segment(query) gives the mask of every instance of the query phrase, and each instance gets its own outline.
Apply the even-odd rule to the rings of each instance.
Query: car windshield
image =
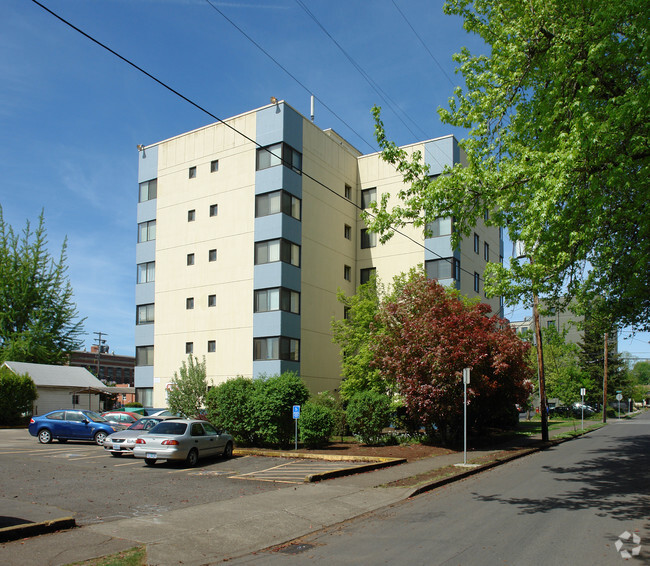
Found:
[[[107,419],[106,419],[99,414],[92,411],[87,411],[83,413],[88,419],[93,421],[94,422],[108,422]]]
[[[149,421],[148,421],[141,419],[132,424],[129,428],[129,430],[143,430],[147,427],[146,426]]]
[[[187,423],[163,421],[151,429],[149,433],[155,434],[159,434],[180,435],[184,434],[187,428]]]

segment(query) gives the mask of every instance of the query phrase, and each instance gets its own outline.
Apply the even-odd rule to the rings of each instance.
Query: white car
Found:
[[[136,458],[144,458],[146,464],[152,466],[159,460],[183,460],[191,467],[195,466],[200,458],[221,455],[225,458],[232,456],[233,446],[233,437],[224,432],[220,432],[210,423],[204,420],[186,419],[168,419],[158,424],[147,433],[137,437],[133,453]]]
[[[103,442],[104,449],[110,452],[112,456],[119,457],[125,454],[132,455],[136,440],[139,436],[148,431],[167,418],[165,417],[143,417],[134,423],[127,429],[109,435]]]

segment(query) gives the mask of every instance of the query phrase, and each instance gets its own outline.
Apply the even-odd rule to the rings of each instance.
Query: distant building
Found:
[[[375,272],[384,283],[422,263],[430,277],[491,305],[493,313],[502,311],[500,297],[486,299],[483,286],[485,264],[502,261],[503,245],[500,230],[480,220],[473,234],[462,241],[458,249],[451,248],[452,218],[440,218],[430,226],[431,237],[409,225],[383,246],[376,235],[368,232],[359,212],[384,194],[395,195],[405,187],[402,175],[376,153],[364,155],[332,130],[322,130],[283,101],[139,149],[138,217],[135,350],[136,354],[135,382],[138,398],[144,405],[165,406],[167,384],[189,354],[206,359],[208,378],[214,385],[239,375],[251,377],[288,371],[298,372],[312,392],[337,389],[340,383],[340,348],[332,343],[331,320],[344,318],[344,308],[336,299],[338,289],[350,295]],[[465,155],[452,135],[404,146],[409,155],[419,151],[434,177],[446,167],[465,162]]]
[[[583,333],[578,327],[584,320],[584,316],[577,316],[570,312],[552,309],[550,313],[543,315],[540,312],[540,325],[542,329],[550,328],[554,328],[561,334],[566,330],[566,336],[565,341],[568,343],[579,343],[583,341]],[[511,321],[510,324],[516,331],[520,335],[526,332],[535,333],[533,316],[525,317],[523,321]]]
[[[120,385],[134,386],[134,377],[135,357],[131,356],[117,355],[113,353],[101,353],[99,360],[99,373],[97,376],[98,360],[98,345],[92,345],[90,351],[75,351],[70,354],[69,361],[69,365],[75,367],[82,367],[86,369],[105,383],[113,383]]]

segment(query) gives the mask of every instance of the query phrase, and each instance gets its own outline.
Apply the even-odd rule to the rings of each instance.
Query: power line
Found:
[[[245,37],[249,41],[263,53],[309,94],[311,95],[313,92],[258,43],[222,11],[218,7],[213,4],[212,0],[205,0],[208,4]],[[333,115],[351,131],[373,151],[378,149],[371,144],[341,117],[324,102],[321,98],[316,96],[317,100]]]
[[[233,126],[179,92],[125,57],[115,51],[54,12],[36,0],[31,1],[36,4],[60,21],[73,29],[94,43],[145,75],[161,86],[241,136],[258,148],[266,151],[284,163],[281,155],[277,155]],[[301,168],[295,168],[300,174],[316,183],[334,195],[351,204],[359,210],[366,210],[366,215],[376,218],[376,216],[359,205],[347,199],[342,195],[319,180],[307,173]],[[390,230],[394,233],[404,237],[424,250],[429,252],[438,258],[454,265],[454,258],[447,258],[428,248],[414,238],[391,226]],[[474,277],[478,274],[461,267],[460,271]],[[479,274],[478,281],[485,281]]]

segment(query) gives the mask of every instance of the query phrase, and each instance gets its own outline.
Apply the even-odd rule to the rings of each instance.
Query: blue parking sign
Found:
[[[300,415],[300,405],[294,405],[293,408],[293,418],[295,419],[299,419]]]

